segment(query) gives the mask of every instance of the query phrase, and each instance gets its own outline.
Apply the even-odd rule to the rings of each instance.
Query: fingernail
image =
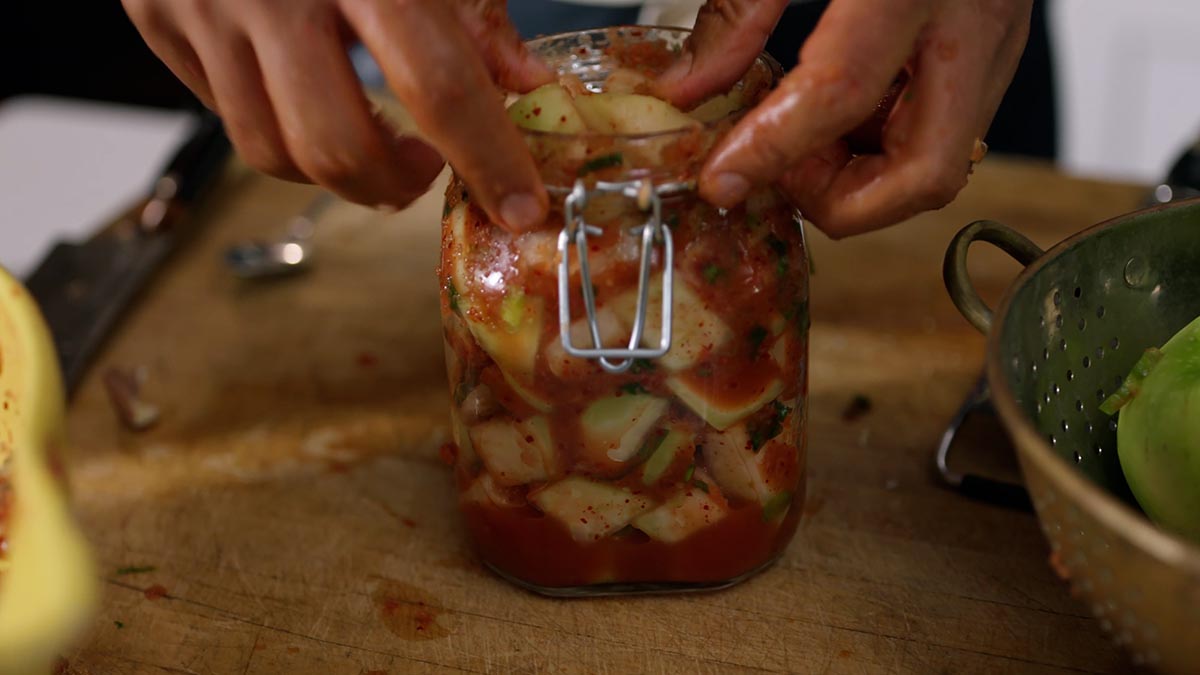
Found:
[[[538,225],[542,217],[540,204],[534,195],[526,193],[516,193],[506,197],[501,204],[500,215],[506,226],[512,230],[521,231],[526,231]]]
[[[750,189],[749,181],[744,177],[735,173],[724,173],[716,176],[712,183],[712,195],[719,204],[728,206],[738,203],[746,197]]]

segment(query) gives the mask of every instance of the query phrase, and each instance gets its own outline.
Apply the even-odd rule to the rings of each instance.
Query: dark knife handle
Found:
[[[183,204],[191,204],[201,197],[225,165],[231,151],[231,144],[227,136],[221,118],[206,109],[202,114],[197,127],[187,143],[182,146],[165,167],[162,176],[174,178],[175,184],[174,200]]]

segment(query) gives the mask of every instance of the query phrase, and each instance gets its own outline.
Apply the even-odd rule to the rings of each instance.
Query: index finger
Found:
[[[507,116],[501,94],[494,85],[487,68],[450,5],[440,0],[400,3],[389,0],[368,0],[347,4],[346,17],[382,69],[388,84],[422,131],[470,187],[474,197],[494,221],[512,231],[523,231],[538,226],[546,217],[548,199],[531,156],[521,134]]]
[[[919,35],[929,18],[929,3],[918,0],[833,0],[801,50],[798,66],[782,80],[780,86],[749,114],[726,137],[710,157],[701,176],[700,189],[703,197],[720,206],[731,206],[743,200],[753,183],[773,181],[801,158],[833,142],[868,119],[908,59]]]

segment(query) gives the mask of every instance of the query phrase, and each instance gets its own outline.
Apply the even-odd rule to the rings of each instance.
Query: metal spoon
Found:
[[[226,265],[234,275],[244,279],[258,279],[282,276],[302,272],[309,267],[313,253],[311,239],[317,219],[334,201],[333,194],[323,192],[306,206],[304,211],[289,222],[285,236],[278,240],[269,242],[257,241],[244,242],[228,249],[224,257]]]

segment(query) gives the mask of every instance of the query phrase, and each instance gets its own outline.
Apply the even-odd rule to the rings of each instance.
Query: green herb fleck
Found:
[[[670,213],[667,217],[665,224],[672,228],[676,228],[680,222],[680,218],[678,213]]]
[[[692,485],[708,494],[710,489],[708,485],[705,481],[698,479],[692,480]]]
[[[902,98],[903,102],[909,102],[913,100],[915,96],[915,92],[910,88],[905,90],[905,92]]]
[[[116,575],[121,576],[147,573],[156,571],[156,567],[152,566],[129,566],[120,568],[116,571]]]
[[[763,343],[768,336],[768,330],[764,327],[760,325],[754,325],[751,329],[748,335],[748,339],[750,344],[751,354],[757,354],[761,348]]]
[[[1164,357],[1164,353],[1159,348],[1148,348],[1136,363],[1129,375],[1118,389],[1100,405],[1099,409],[1106,415],[1113,415],[1135,398],[1140,391],[1145,379]]]
[[[580,168],[578,172],[579,177],[598,171],[609,168],[621,166],[623,163],[623,155],[620,153],[611,153],[613,154],[604,155],[593,158],[584,163]]]
[[[630,372],[634,374],[641,374],[651,372],[653,372],[656,368],[655,364],[651,361],[647,359],[639,359],[634,360],[632,366],[631,364]]]
[[[684,483],[690,483],[694,475],[696,466],[692,463],[687,469],[684,474],[683,479]]]
[[[697,377],[707,378],[713,376],[713,367],[711,363],[704,363],[696,367],[695,373]]]
[[[705,267],[703,271],[703,276],[706,282],[711,285],[715,283],[724,273],[723,269],[715,264],[710,264]]]
[[[123,629],[125,625],[122,621],[116,620],[114,620],[114,625],[115,625],[117,629]]]
[[[774,519],[783,513],[790,504],[792,497],[791,493],[784,491],[773,496],[764,504],[762,517],[764,522],[768,522]]]
[[[782,278],[787,276],[789,271],[788,246],[784,241],[773,235],[769,235],[766,240],[768,245],[777,257],[776,265],[777,275]]]
[[[631,395],[644,394],[648,393],[648,391],[640,382],[630,382],[620,386],[618,390],[623,393]]]
[[[443,220],[451,213],[452,209],[450,203],[448,202],[444,202],[443,209]]]
[[[459,313],[459,305],[458,301],[459,297],[459,293],[452,281],[447,281],[447,287],[448,305],[452,312]]]
[[[753,422],[748,424],[751,448],[756,454],[766,443],[780,434],[783,429],[783,422],[792,409],[777,400],[771,403],[771,407],[767,413],[765,419],[761,416]]]

